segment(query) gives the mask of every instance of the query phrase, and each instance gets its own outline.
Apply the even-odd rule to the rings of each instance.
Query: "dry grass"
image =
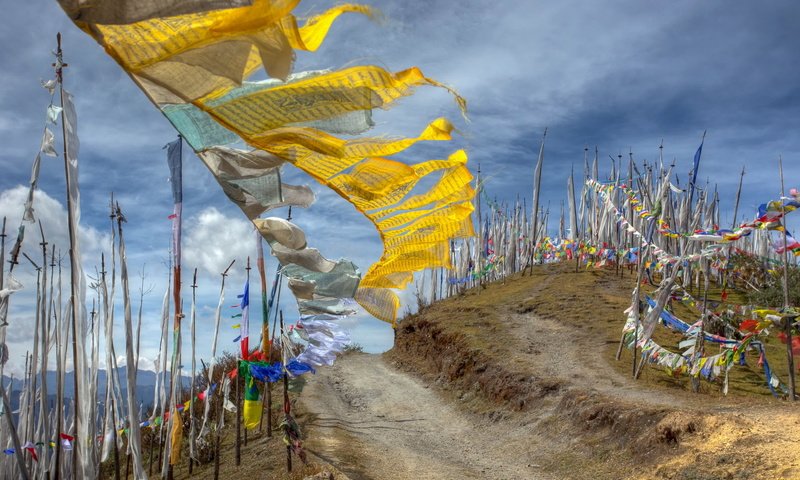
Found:
[[[632,368],[631,352],[624,349],[621,360],[617,363],[615,356],[625,318],[623,311],[630,305],[632,291],[635,285],[635,273],[622,268],[618,274],[614,269],[580,269],[576,274],[573,264],[561,263],[534,268],[531,275],[516,275],[503,282],[492,283],[481,289],[473,289],[460,296],[426,308],[422,317],[426,321],[434,322],[448,331],[453,330],[461,333],[468,345],[496,358],[508,353],[511,343],[502,341],[503,321],[509,313],[532,313],[540,317],[553,319],[592,335],[604,338],[607,346],[601,351],[591,354],[600,355],[622,374],[630,375]],[[758,357],[753,351],[747,355],[747,366],[734,366],[729,379],[729,397],[773,398],[766,385],[762,369],[757,365]],[[673,390],[690,390],[690,380],[685,376],[674,378],[655,368],[646,368],[639,383],[651,387],[661,387]],[[785,382],[788,377],[785,346],[774,335],[764,340],[768,360],[773,371]],[[677,352],[677,343],[684,338],[680,334],[659,326],[653,336],[654,341]],[[674,314],[685,321],[694,322],[700,313],[678,302],[673,302]],[[702,393],[716,398],[722,397],[721,385],[702,382]],[[710,301],[721,299],[721,289],[713,286],[707,295]],[[729,301],[743,300],[743,292],[729,292]],[[714,353],[714,346],[709,345],[709,355]],[[651,292],[653,287],[644,286],[644,291]],[[699,297],[700,292],[692,292]]]

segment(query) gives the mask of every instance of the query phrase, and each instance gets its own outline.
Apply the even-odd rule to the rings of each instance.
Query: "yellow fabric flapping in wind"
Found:
[[[311,19],[303,27],[298,27],[296,19],[290,13],[300,0],[254,0],[250,6],[150,19],[126,25],[84,25],[86,29],[126,71],[134,75],[144,90],[159,90],[150,97],[156,99],[189,102],[208,96],[218,96],[235,87],[262,66],[271,77],[286,79],[291,72],[295,49],[314,51],[321,45],[332,23],[344,12],[358,12],[372,17],[375,13],[369,7],[348,4],[335,7]],[[171,96],[165,96],[163,90],[169,92]]]
[[[207,11],[246,6],[252,4],[251,0],[58,0],[67,15],[80,26],[86,26],[90,24],[129,24],[153,18],[174,16]]]
[[[400,306],[400,301],[397,295],[391,290],[382,288],[371,288],[359,287],[354,298],[365,310],[377,318],[390,322],[394,327],[396,324],[396,313]]]
[[[414,88],[425,85],[439,86],[438,82],[427,79],[417,67],[392,74],[379,66],[357,66],[344,70],[310,77],[278,86],[270,85],[262,89],[254,89],[230,98],[221,95],[209,96],[197,101],[196,105],[229,129],[237,133],[250,142],[264,143],[258,137],[270,134],[271,130],[292,124],[334,118],[350,112],[387,107],[396,100],[412,93]],[[460,108],[466,108],[466,102],[456,94],[455,98]],[[366,153],[359,156],[376,156],[376,153]]]
[[[316,51],[322,44],[333,22],[343,13],[360,13],[368,17],[375,19],[380,17],[379,12],[365,5],[344,4],[332,8],[322,14],[309,18],[303,27],[298,27],[294,18],[290,16],[283,19],[283,23],[291,23],[287,25],[282,25],[283,32],[288,39],[290,44],[295,50]]]
[[[376,317],[394,323],[400,303],[392,288],[404,288],[413,278],[413,271],[450,265],[449,239],[474,235],[470,218],[474,193],[463,150],[447,158],[408,165],[389,158],[422,141],[449,141],[454,127],[445,119],[434,120],[418,137],[341,139],[311,126],[326,121],[338,121],[351,113],[389,107],[421,86],[445,87],[453,96],[463,114],[467,102],[449,87],[427,77],[416,67],[392,73],[378,66],[357,66],[334,72],[311,75],[280,84],[264,82],[243,85],[243,81],[262,67],[271,78],[288,79],[296,50],[314,51],[321,45],[336,17],[349,12],[375,17],[377,13],[368,7],[348,4],[335,7],[299,25],[292,12],[300,0],[214,0],[215,10],[196,0],[185,2],[144,0],[148,8],[128,8],[129,1],[98,0],[94,10],[82,0],[59,0],[78,25],[94,37],[158,106],[190,104],[201,111],[192,117],[199,126],[204,114],[252,146],[296,166],[349,201],[375,225],[385,246],[382,258],[365,274],[355,299]],[[275,200],[252,190],[267,182],[259,172],[249,172],[244,185],[236,175],[224,181],[232,184],[236,198],[255,215]],[[411,195],[422,179],[433,173],[440,176],[428,190]],[[197,145],[220,145],[197,137]]]
[[[447,119],[441,118],[434,121],[417,137],[396,139],[371,137],[348,140],[344,140],[314,129],[299,127],[280,128],[249,140],[253,146],[271,153],[302,169],[321,183],[325,184],[327,180],[369,157],[385,157],[401,152],[420,141],[449,141],[454,128]]]

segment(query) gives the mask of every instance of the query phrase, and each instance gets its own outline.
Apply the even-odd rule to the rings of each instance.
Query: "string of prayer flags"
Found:
[[[212,10],[201,2],[101,1],[89,5],[73,0],[59,0],[63,8],[78,26],[95,38],[164,113],[214,173],[224,192],[252,219],[277,205],[310,205],[314,197],[307,188],[287,186],[280,182],[280,162],[293,164],[352,203],[374,223],[384,244],[384,255],[365,274],[362,287],[352,297],[379,318],[394,324],[400,301],[391,289],[404,288],[417,270],[451,265],[445,244],[452,238],[472,236],[471,200],[474,195],[463,151],[442,165],[427,162],[409,168],[387,157],[404,151],[419,141],[449,141],[453,126],[445,119],[434,120],[418,138],[354,138],[346,141],[333,135],[360,135],[373,126],[371,111],[376,108],[385,109],[423,85],[450,91],[463,114],[467,103],[451,88],[426,76],[416,66],[392,73],[377,65],[354,66],[337,71],[319,70],[291,75],[294,50],[314,51],[321,45],[334,21],[344,13],[355,13],[374,18],[378,15],[370,7],[348,4],[333,7],[299,26],[292,13],[299,0],[217,0]],[[292,250],[279,243],[270,245],[283,266],[293,264],[324,274],[336,266],[313,249]],[[418,180],[436,170],[442,177],[428,192],[404,200]],[[308,302],[323,302],[322,311],[345,312],[344,306],[330,306],[332,301],[304,298]],[[240,140],[261,152],[224,151]],[[315,296],[308,287],[295,280],[294,289],[307,297]],[[250,82],[246,80],[262,68],[271,79]],[[248,161],[249,172],[240,169]]]
[[[785,251],[789,251],[796,256],[800,256],[800,242],[794,238],[791,234],[787,233],[785,244],[782,237],[778,237],[780,238],[774,242],[773,247],[777,254],[781,254]]]
[[[719,243],[727,243],[736,241],[751,234],[755,229],[780,230],[780,221],[785,214],[793,211],[800,207],[800,195],[795,195],[759,205],[757,214],[753,221],[743,223],[735,230],[715,228],[708,230],[698,230],[690,232],[681,232],[671,229],[668,223],[662,219],[658,219],[658,232],[668,238],[686,238],[696,241],[709,241]],[[657,218],[658,216],[648,211],[637,197],[636,191],[623,184],[604,184],[593,179],[588,179],[586,183],[598,193],[607,196],[616,189],[620,189],[627,197],[633,208],[641,218]],[[615,208],[609,202],[610,208]]]

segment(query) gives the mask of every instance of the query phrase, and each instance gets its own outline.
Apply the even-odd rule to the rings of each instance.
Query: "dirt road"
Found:
[[[540,471],[536,458],[537,443],[533,437],[516,443],[508,428],[467,416],[419,381],[387,364],[380,355],[352,354],[339,359],[334,367],[323,369],[309,379],[301,397],[303,411],[315,412],[307,424],[309,436],[306,446],[312,452],[337,467],[352,479],[454,479],[477,478],[512,479],[543,479],[550,478]]]

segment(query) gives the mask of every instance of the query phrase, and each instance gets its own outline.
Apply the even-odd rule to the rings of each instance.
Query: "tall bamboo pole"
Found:
[[[538,226],[539,200],[541,188],[541,172],[543,160],[545,140],[547,132],[547,128],[545,128],[542,138],[541,144],[536,166],[534,172],[534,187],[532,203],[532,222],[530,236],[531,234],[531,251],[528,259],[528,263],[531,268],[531,275],[535,254],[536,245],[538,238]]]
[[[2,380],[0,378],[0,396],[2,396],[3,407],[4,407],[6,421],[11,435],[15,455],[20,472],[20,477],[24,480],[29,480],[29,475],[28,470],[26,467],[19,439],[13,420],[12,410],[8,396]]]
[[[74,246],[76,242],[76,228],[73,210],[72,199],[70,195],[70,185],[78,179],[71,179],[67,149],[67,141],[66,122],[62,120],[63,155],[65,174],[67,213],[68,218],[69,254],[71,274],[70,279],[70,301],[72,314],[71,325],[72,330],[73,374],[75,417],[76,432],[78,431],[78,427],[84,420],[81,416],[78,372],[79,366],[77,340],[77,323],[80,319],[80,307],[75,276],[75,272],[79,270],[74,250]],[[64,105],[63,68],[68,66],[63,60],[63,55],[61,43],[61,36],[60,31],[57,35],[57,45],[55,69],[56,78],[59,86],[60,100],[60,106],[63,112]],[[72,452],[72,465],[73,473],[77,473],[78,461],[78,446],[87,440],[77,437]]]
[[[211,361],[208,370],[208,394],[206,400],[208,406],[211,399],[211,392],[210,388],[213,378],[213,369],[216,361],[215,357],[216,351],[219,322],[225,288],[225,280],[235,261],[235,258],[221,274],[221,280],[220,295],[216,317],[215,333],[212,345],[212,352]],[[217,425],[215,430],[214,449],[214,480],[217,480],[219,476],[220,431],[224,420],[224,407],[222,382],[224,384],[225,372],[222,373],[221,379],[218,385],[218,394],[217,392],[218,401],[216,410],[217,418]],[[204,422],[206,418],[204,412]]]
[[[568,178],[567,187],[570,221],[570,234],[569,238],[574,242],[577,242],[579,238],[577,214],[577,209],[573,177],[574,175],[574,164],[571,170],[570,175]]]
[[[701,319],[700,320],[700,324],[695,343],[695,350],[693,356],[693,368],[702,357],[704,348],[705,332],[705,322],[707,314],[707,297],[709,280],[706,277],[704,284]],[[699,393],[700,385],[699,375],[698,377],[693,375],[691,381],[693,393]]]
[[[42,295],[41,302],[39,306],[40,310],[41,323],[40,327],[41,343],[41,367],[40,376],[41,381],[40,394],[40,413],[38,429],[39,435],[49,436],[49,424],[47,412],[47,390],[46,377],[48,358],[48,353],[47,349],[49,334],[47,308],[48,303],[47,284],[48,280],[47,273],[47,245],[41,221],[39,219],[39,225],[42,242],[39,244],[42,248]],[[49,462],[44,462],[43,469],[48,477]]]
[[[120,470],[119,455],[117,445],[118,441],[116,427],[116,414],[115,401],[113,393],[113,388],[112,365],[108,365],[106,389],[107,389],[105,397],[107,401],[104,410],[104,414],[107,418],[110,414],[111,436],[111,440],[113,447],[115,480],[120,480],[121,474]],[[101,254],[101,266],[100,277],[103,290],[103,303],[102,307],[108,316],[108,297],[105,291],[107,283],[106,279],[105,260],[104,254]],[[107,419],[101,423],[105,427],[108,423]],[[113,234],[113,214],[112,212],[112,232]],[[111,345],[106,345],[106,349],[110,349]],[[112,242],[112,253],[115,246]],[[112,211],[113,213],[113,199],[112,201]],[[113,292],[112,294],[112,302],[113,300]]]
[[[54,288],[55,270],[56,263],[55,259],[56,251],[55,245],[52,245],[50,259],[50,287],[47,318],[47,332],[48,343],[52,332],[54,332],[57,344],[59,324],[56,322],[51,323],[51,320],[55,318],[56,314],[53,309],[54,305],[54,296],[55,292]],[[47,478],[51,478],[51,473],[54,463],[52,457],[48,463]],[[48,436],[53,436],[53,425],[51,419],[46,432]],[[60,408],[60,404],[56,403],[55,409]],[[60,439],[55,438],[55,443],[60,443]],[[55,432],[60,431],[56,425]],[[51,410],[54,408],[51,401]],[[56,309],[60,309],[60,304]]]
[[[46,254],[42,267],[35,263],[28,255],[23,252],[24,256],[33,266],[37,273],[37,294],[35,319],[33,352],[31,358],[31,371],[29,379],[32,386],[32,394],[30,400],[29,435],[34,433],[34,421],[36,405],[36,392],[38,388],[38,366],[40,341],[40,328],[44,320],[40,307],[43,301],[43,295],[44,283],[46,279]],[[45,276],[43,277],[43,271]]]
[[[732,227],[731,228],[735,230],[736,228],[737,217],[740,200],[742,186],[743,182],[743,178],[745,174],[745,168],[743,165],[740,177],[737,192],[734,210],[733,215]]]
[[[28,386],[30,394],[27,398],[24,406],[27,410],[27,421],[24,432],[24,438],[29,439],[35,436],[34,426],[34,422],[36,414],[36,403],[37,379],[36,373],[38,360],[39,338],[39,326],[41,322],[39,306],[41,302],[42,290],[41,272],[42,268],[37,265],[24,251],[23,256],[32,264],[37,273],[36,306],[33,348],[33,352],[30,357],[30,361],[26,370],[27,374]],[[38,467],[38,461],[36,465],[31,465],[32,459],[27,458],[28,468]],[[35,469],[31,472],[35,477],[37,473]]]
[[[125,217],[122,212],[118,202],[111,218],[116,219],[119,245],[120,275],[120,285],[122,289],[122,295],[125,329],[125,354],[126,374],[128,417],[128,451],[125,476],[127,479],[130,468],[131,457],[136,457],[136,463],[132,466],[135,478],[144,478],[144,466],[141,460],[142,443],[141,431],[139,427],[139,407],[136,402],[135,392],[136,388],[136,376],[138,368],[138,351],[134,354],[132,341],[133,335],[133,327],[131,319],[130,290],[128,283],[128,264],[122,225],[125,221]],[[151,447],[150,454],[152,463],[152,447],[153,441],[151,436]],[[141,311],[139,321],[141,325]]]
[[[64,392],[64,381],[63,372],[65,368],[63,360],[64,356],[61,350],[66,348],[65,343],[66,339],[62,339],[61,334],[66,333],[62,329],[61,321],[63,320],[60,307],[61,303],[61,260],[59,251],[59,260],[58,264],[59,268],[58,281],[59,288],[56,312],[57,317],[56,326],[56,389],[57,393],[56,402],[56,417],[55,440],[56,444],[54,458],[55,471],[53,476],[54,480],[59,480],[61,473],[61,456],[62,444],[60,434],[63,430]]]

